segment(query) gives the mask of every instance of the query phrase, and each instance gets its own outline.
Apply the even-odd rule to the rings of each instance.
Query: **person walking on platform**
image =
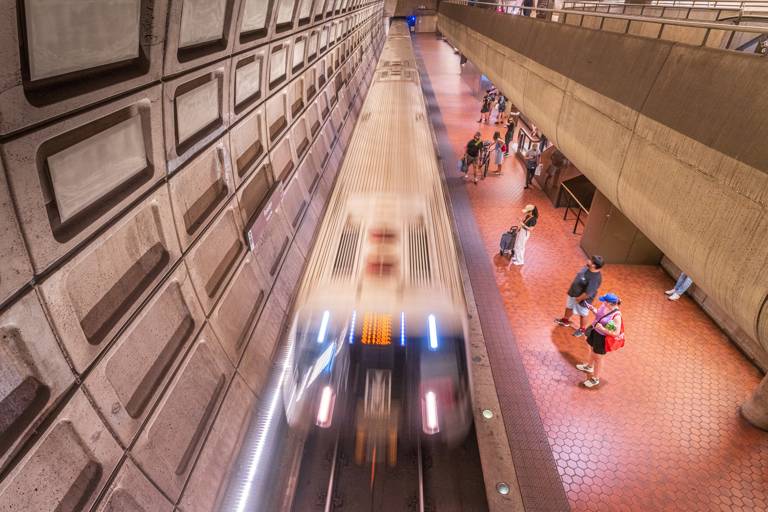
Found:
[[[510,116],[507,123],[507,130],[505,134],[505,138],[504,138],[506,150],[505,152],[505,156],[509,155],[511,141],[513,137],[515,125],[514,119]]]
[[[682,272],[676,282],[674,287],[672,289],[665,291],[665,293],[670,301],[676,301],[683,295],[684,295],[688,288],[692,285],[693,281],[686,273]]]
[[[493,161],[496,166],[496,170],[494,172],[495,175],[502,175],[502,165],[504,158],[505,145],[501,139],[500,132],[496,131],[493,135],[493,140],[490,147],[491,151],[492,151]]]
[[[555,323],[567,327],[571,325],[570,319],[574,312],[579,318],[579,327],[574,331],[573,336],[579,337],[584,335],[586,324],[585,319],[589,312],[588,306],[592,303],[598,292],[602,279],[601,270],[604,264],[603,258],[598,255],[594,255],[587,262],[586,266],[579,271],[570,286],[567,295],[567,303],[564,314],[561,318],[555,318]]]
[[[486,94],[483,99],[480,112],[481,114],[480,120],[477,122],[483,122],[488,123],[491,107],[491,99],[489,94]]]
[[[600,377],[605,354],[622,347],[624,343],[624,325],[619,307],[621,303],[620,299],[615,293],[608,293],[598,298],[602,303],[600,307],[596,308],[590,304],[587,304],[588,309],[594,313],[595,319],[591,325],[587,337],[587,342],[592,350],[589,362],[577,364],[576,369],[592,375],[581,383],[588,388],[597,387],[600,383]]]
[[[524,188],[526,189],[530,188],[532,182],[534,177],[539,160],[539,151],[535,143],[526,153],[525,157],[526,175],[526,183]]]
[[[506,99],[504,95],[500,95],[498,103],[498,118],[495,124],[504,124],[505,120],[506,112]]]
[[[472,169],[474,185],[476,185],[480,176],[481,176],[482,171],[480,167],[479,157],[483,144],[481,137],[481,133],[478,131],[471,140],[467,143],[464,156],[468,171],[464,178],[465,179],[469,180],[469,169]]]
[[[532,231],[537,224],[539,215],[538,210],[533,204],[529,204],[521,210],[525,215],[521,222],[520,228],[516,234],[513,252],[513,256],[507,268],[511,268],[513,264],[521,267],[524,263],[525,251],[527,241]]]

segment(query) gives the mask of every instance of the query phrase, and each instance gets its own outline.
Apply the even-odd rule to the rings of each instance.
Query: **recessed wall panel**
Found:
[[[257,257],[257,262],[265,277],[272,283],[277,275],[281,261],[289,246],[291,235],[291,230],[284,218],[281,205],[282,194],[278,187],[266,202],[264,207],[251,225],[246,227],[250,251]]]
[[[231,163],[225,137],[203,152],[172,177],[169,182],[169,187],[173,205],[175,224],[184,251],[214,217],[234,191]]]
[[[259,108],[246,116],[236,125],[232,128],[229,135],[232,154],[232,163],[235,182],[238,188],[254,169],[259,167],[261,162],[267,153],[267,128],[264,108]]]
[[[67,119],[9,142],[2,147],[9,179],[17,203],[25,206],[19,209],[19,220],[28,242],[33,265],[38,274],[123,211],[135,200],[158,182],[166,172],[162,153],[160,87],[156,86],[107,105]]]
[[[207,512],[220,509],[219,506],[228,482],[227,477],[240,448],[243,434],[247,427],[256,398],[239,375],[235,375],[229,390],[224,400],[214,425],[187,484],[179,505],[184,512]]]
[[[24,0],[24,15],[30,79],[37,80],[133,59],[139,57],[140,15],[140,0],[109,0],[98,2],[53,2],[42,0]]]
[[[266,77],[268,52],[264,47],[236,56],[233,63],[233,77],[235,88],[233,100],[234,108],[234,121],[264,99],[267,90]]]
[[[187,70],[206,65],[229,55],[233,47],[236,15],[233,11],[236,0],[169,0],[170,5],[165,49],[164,76],[174,75]]]
[[[255,261],[263,255],[249,252],[233,276],[222,297],[210,317],[210,323],[230,361],[236,365],[245,347],[245,344],[263,306],[269,290],[269,285]]]
[[[172,500],[177,500],[215,416],[218,407],[225,394],[227,384],[234,370],[228,361],[217,340],[209,328],[204,327],[170,385],[168,390],[150,418],[131,451],[132,457],[145,474]]]
[[[38,441],[0,485],[0,506],[5,511],[21,511],[88,510],[98,496],[118,462],[123,452],[90,405],[82,391],[78,391]]]
[[[267,130],[269,137],[270,145],[280,137],[287,128],[290,122],[290,113],[288,101],[288,91],[282,90],[266,101],[266,110]]]
[[[304,269],[305,259],[304,255],[296,243],[292,245],[285,259],[279,275],[275,284],[274,291],[276,298],[286,304],[286,309],[290,307],[300,278]]]
[[[44,281],[40,287],[43,299],[58,333],[76,370],[81,373],[104,348],[179,257],[179,246],[174,232],[167,190],[163,187],[145,200],[99,238],[93,242]]]
[[[20,0],[5,2],[0,20],[0,43],[3,65],[0,69],[0,136],[23,129],[136,88],[160,78],[167,5],[166,0],[120,0],[52,2],[44,0]]]
[[[213,140],[220,137],[229,124],[230,117],[229,88],[229,61],[224,61],[198,71],[192,72],[170,81],[164,83],[165,116],[164,117],[166,150],[169,173],[176,170]]]
[[[270,151],[270,159],[275,177],[276,181],[282,181],[287,179],[292,173],[296,165],[296,159],[291,137],[285,137],[275,148]]]
[[[0,267],[0,304],[21,288],[32,279],[32,269],[24,241],[23,241],[6,180],[6,174],[0,159],[0,239],[4,241],[0,246],[0,259],[3,263]]]
[[[64,392],[74,383],[74,377],[58,345],[34,291],[30,291],[0,315],[0,411],[0,471],[62,397]]]
[[[247,383],[248,387],[257,395],[261,395],[272,365],[273,354],[279,338],[286,315],[286,305],[278,300],[274,291],[268,300],[260,319],[249,340],[238,371]]]
[[[85,386],[101,413],[124,446],[128,446],[152,408],[184,354],[204,322],[205,318],[194,292],[186,267],[180,265],[126,329],[86,379]]]
[[[294,231],[298,228],[305,210],[308,204],[309,198],[308,194],[305,189],[300,178],[296,174],[284,189],[281,202],[283,214],[291,229]]]
[[[242,220],[245,225],[249,225],[265,205],[270,195],[275,189],[275,184],[269,161],[265,159],[257,169],[245,182],[238,192],[238,201]]]
[[[141,472],[128,457],[123,463],[115,479],[98,507],[96,512],[173,512],[173,505],[162,494]]]
[[[290,46],[288,43],[282,43],[271,46],[269,58],[269,72],[268,74],[270,91],[274,91],[279,85],[286,81],[288,74],[287,68]]]
[[[215,303],[223,292],[229,280],[238,267],[239,262],[247,251],[243,228],[237,206],[237,201],[233,198],[218,217],[190,250],[186,257],[186,261],[198,296],[206,314],[210,313]]]

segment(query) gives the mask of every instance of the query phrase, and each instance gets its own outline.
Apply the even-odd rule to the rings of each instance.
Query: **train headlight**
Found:
[[[322,428],[327,428],[331,425],[335,400],[335,394],[330,386],[325,386],[321,393],[320,403],[316,420],[316,425]]]
[[[429,343],[430,349],[434,351],[438,349],[438,341],[436,324],[436,320],[434,314],[430,314],[428,318],[429,334]]]
[[[437,405],[437,395],[432,391],[428,391],[424,396],[422,403],[422,423],[424,432],[428,434],[434,434],[439,432],[439,427]]]

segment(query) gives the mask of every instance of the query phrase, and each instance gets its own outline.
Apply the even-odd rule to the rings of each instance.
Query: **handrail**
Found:
[[[568,213],[571,212],[571,199],[575,202],[578,207],[573,230],[573,234],[577,234],[577,228],[580,221],[585,227],[585,222],[581,218],[581,213],[584,212],[589,217],[589,210],[582,205],[581,203],[564,183],[560,183],[561,191],[564,190],[567,194],[565,210],[563,220],[567,220]]]
[[[577,3],[582,4],[616,5],[641,6],[679,7],[684,8],[691,7],[696,8],[725,9],[725,8],[741,10],[745,8],[749,8],[760,7],[768,9],[768,2],[764,0],[652,0],[648,3],[636,3],[632,2],[624,3],[614,0],[578,0],[565,2],[564,5]]]
[[[681,19],[640,16],[572,10],[560,9],[554,9],[497,2],[491,2],[468,0],[442,0],[446,3],[468,6],[488,6],[494,8],[511,8],[521,11],[529,11],[531,17],[535,17],[535,13],[541,12],[557,14],[559,23],[560,15],[569,15],[587,17],[596,17],[604,19],[612,19],[628,21],[624,33],[628,33],[631,22],[655,24],[660,25],[660,29],[655,38],[660,39],[664,31],[664,27],[668,25],[692,28],[707,29],[699,46],[705,46],[712,30],[719,31],[729,31],[743,33],[764,34],[768,33],[768,27],[728,24],[712,22],[683,20]],[[501,11],[500,14],[514,14]],[[599,28],[602,29],[602,21]]]

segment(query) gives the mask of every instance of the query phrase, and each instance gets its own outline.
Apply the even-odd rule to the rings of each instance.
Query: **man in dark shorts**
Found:
[[[586,326],[586,318],[589,313],[589,310],[586,304],[591,304],[596,296],[602,280],[601,269],[604,265],[604,261],[602,257],[598,255],[594,255],[587,261],[587,265],[580,270],[574,279],[568,291],[567,305],[563,317],[554,319],[554,322],[562,326],[570,326],[570,318],[574,312],[579,318],[579,326],[572,336],[583,336]]]
[[[481,171],[480,166],[479,158],[483,143],[481,139],[481,134],[478,130],[475,134],[472,140],[467,143],[464,157],[467,167],[467,173],[463,179],[469,179],[469,169],[472,168],[474,185],[476,185]]]

